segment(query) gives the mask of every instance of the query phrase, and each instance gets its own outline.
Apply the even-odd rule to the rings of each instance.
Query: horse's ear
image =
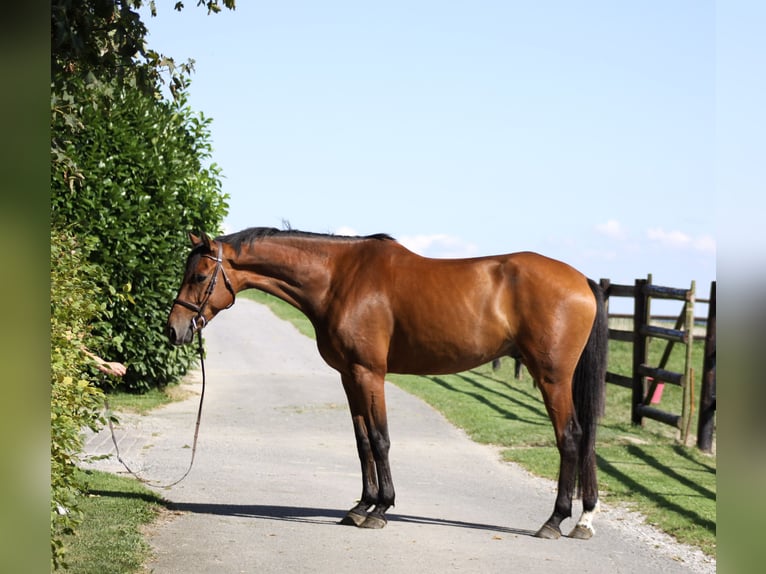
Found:
[[[192,233],[189,233],[189,238],[192,244],[192,247],[196,247],[202,244],[209,248],[211,243],[210,237],[204,232],[202,232],[201,237],[199,237]]]

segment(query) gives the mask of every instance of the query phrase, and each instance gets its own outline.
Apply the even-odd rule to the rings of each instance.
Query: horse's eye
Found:
[[[207,276],[203,274],[195,274],[193,278],[194,282],[196,283],[200,283],[204,282],[207,278]]]

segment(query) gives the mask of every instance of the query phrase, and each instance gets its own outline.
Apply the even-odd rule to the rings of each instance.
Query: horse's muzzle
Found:
[[[166,333],[171,344],[179,346],[187,344],[191,342],[193,338],[194,332],[191,325],[187,325],[183,328],[178,329],[169,323],[166,328]]]

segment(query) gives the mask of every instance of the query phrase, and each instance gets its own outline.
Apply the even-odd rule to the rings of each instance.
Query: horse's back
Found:
[[[561,261],[530,251],[461,259],[439,259],[422,257],[409,251],[397,244],[392,244],[382,267],[388,267],[388,278],[374,282],[386,289],[391,289],[394,297],[414,298],[422,303],[476,307],[497,306],[546,306],[552,304],[593,303],[594,299],[586,276],[576,269]]]

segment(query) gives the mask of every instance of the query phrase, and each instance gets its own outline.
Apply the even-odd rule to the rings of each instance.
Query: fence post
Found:
[[[599,284],[602,290],[603,290],[604,298],[607,310],[607,314],[608,316],[609,300],[609,293],[611,282],[611,280],[607,278],[600,278]]]
[[[714,421],[716,406],[716,284],[714,280],[711,285],[705,341],[702,379],[700,397],[700,407],[698,427],[698,448],[704,452],[711,452],[712,448]]]
[[[635,279],[634,315],[634,326],[633,362],[632,407],[631,418],[634,425],[642,425],[643,418],[640,411],[644,397],[644,377],[640,373],[640,366],[647,362],[647,350],[646,337],[640,334],[640,327],[649,323],[646,287],[647,279]]]
[[[693,399],[695,381],[694,380],[694,371],[692,367],[692,360],[694,324],[694,310],[696,294],[696,281],[692,280],[690,289],[687,293],[686,302],[685,333],[686,354],[685,359],[683,386],[683,398],[681,428],[681,441],[684,446],[688,446],[688,437],[694,408]]]

